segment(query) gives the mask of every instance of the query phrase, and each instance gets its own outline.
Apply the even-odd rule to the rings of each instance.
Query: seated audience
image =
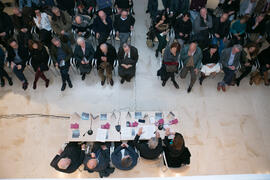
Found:
[[[192,32],[192,24],[190,18],[190,14],[188,13],[184,13],[181,18],[177,19],[176,21],[174,31],[175,29],[175,37],[181,46],[185,45],[183,44],[189,41],[191,32]]]
[[[61,91],[64,91],[66,87],[66,82],[68,82],[69,87],[72,88],[73,86],[71,82],[69,74],[68,74],[70,66],[70,59],[72,56],[72,51],[71,47],[66,44],[61,42],[59,39],[55,38],[53,38],[52,41],[51,53],[51,57],[56,67],[60,69],[60,72],[62,80],[62,84]]]
[[[141,135],[143,134],[143,128],[141,127],[138,132],[134,140],[134,144],[136,148],[139,152],[141,157],[152,160],[153,159],[157,159],[163,151],[162,142],[159,132],[156,132],[156,136],[151,138],[150,140],[143,141],[139,140]]]
[[[8,80],[9,85],[12,86],[13,84],[13,83],[12,79],[5,70],[4,68],[5,64],[5,55],[4,51],[0,46],[0,73],[1,87],[4,87],[5,86],[5,82],[4,77]]]
[[[241,67],[240,71],[242,72],[241,74],[235,81],[238,87],[240,84],[241,80],[245,77],[252,71],[252,67],[256,64],[257,56],[259,49],[258,45],[254,43],[251,43],[244,47],[242,53],[241,52],[240,64],[241,62]]]
[[[122,85],[125,81],[130,82],[131,79],[135,76],[136,70],[136,64],[137,62],[139,57],[137,48],[126,43],[124,43],[122,47],[119,48],[118,57],[119,64],[118,71],[119,75],[121,78],[121,83]]]
[[[89,19],[85,16],[78,15],[76,16],[75,16],[72,26],[72,27],[76,34],[76,36],[80,36],[85,38],[86,40],[90,35],[90,19]]]
[[[200,11],[200,15],[196,18],[193,25],[194,25],[193,31],[194,29],[195,38],[198,42],[199,46],[203,49],[209,45],[209,34],[212,27],[213,27],[212,16],[207,13],[207,9],[206,8],[202,8]]]
[[[246,29],[246,24],[248,20],[248,17],[246,16],[241,17],[240,19],[233,22],[232,22],[230,30],[230,32],[232,35],[231,46],[235,44],[239,44],[242,45],[244,44],[244,40]]]
[[[51,30],[52,30],[48,15],[44,12],[40,12],[40,10],[39,9],[35,9],[35,15],[33,19],[34,19],[35,24],[37,28],[37,33],[39,34],[39,38],[41,42],[45,44],[48,48],[50,48],[51,34]]]
[[[53,159],[50,164],[52,167],[61,172],[68,173],[72,173],[76,171],[83,162],[85,155],[85,145],[81,145],[76,142],[69,142],[64,149],[60,149],[58,153]]]
[[[103,177],[107,177],[114,172],[114,168],[110,167],[110,151],[108,147],[104,144],[100,143],[94,143],[94,147],[93,148],[92,153],[88,154],[85,155],[84,162],[84,170],[86,170],[91,173],[94,172],[98,172],[100,177],[103,178]]]
[[[28,49],[18,43],[17,42],[15,39],[11,39],[9,42],[10,49],[9,47],[8,50],[8,55],[7,59],[11,64],[11,68],[14,73],[18,79],[22,82],[22,87],[25,91],[28,87],[28,82],[23,72],[26,66],[26,63],[29,59],[29,53]]]
[[[115,17],[114,26],[116,32],[116,36],[119,37],[120,41],[120,46],[124,45],[123,44],[123,43],[127,43],[128,39],[130,36],[131,32],[134,28],[135,20],[131,15],[129,15],[127,10],[122,10],[121,14],[120,14]]]
[[[166,11],[163,11],[161,15],[157,17],[157,24],[155,24],[156,32],[156,36],[158,39],[158,46],[156,50],[155,56],[158,57],[159,53],[162,53],[162,50],[166,47],[167,43],[167,42],[166,38],[169,31],[169,20],[167,16],[166,15]]]
[[[224,77],[222,81],[218,83],[217,90],[220,91],[221,87],[224,92],[226,91],[226,85],[231,85],[234,77],[235,77],[235,73],[240,64],[240,57],[242,49],[242,46],[238,44],[237,44],[233,46],[234,47],[224,49],[221,54],[220,57],[220,62],[222,66],[222,68],[224,72]]]
[[[247,15],[252,15],[255,8],[257,2],[256,1],[258,0],[242,0],[240,6],[240,13],[239,11],[240,16]]]
[[[13,24],[17,34],[17,38],[18,42],[22,42],[22,44],[24,47],[28,47],[28,42],[31,38],[32,40],[31,27],[32,29],[31,22],[29,22],[29,18],[22,14],[21,10],[17,7],[16,7],[14,8],[13,9],[13,15],[11,17]]]
[[[104,43],[106,42],[113,28],[112,25],[112,19],[104,13],[105,12],[101,10],[98,12],[98,16],[94,19],[93,24],[93,30],[97,39],[98,39],[99,44]]]
[[[91,42],[87,42],[81,37],[80,36],[77,40],[77,44],[74,51],[74,57],[76,61],[76,64],[78,64],[79,69],[82,76],[82,80],[85,80],[85,76],[91,72],[92,66],[92,62],[94,55],[95,52],[94,49],[90,43]]]
[[[178,60],[180,52],[181,47],[179,43],[175,42],[168,46],[167,47],[164,52],[162,65],[160,69],[159,71],[158,69],[157,75],[161,77],[163,87],[165,86],[168,79],[171,78],[171,80],[173,83],[176,89],[179,89],[179,86],[175,80],[175,73],[178,72],[179,60]]]
[[[94,56],[95,59],[97,59],[97,65],[98,73],[101,79],[101,85],[103,86],[105,83],[106,77],[107,79],[107,83],[111,83],[110,84],[112,87],[114,83],[112,77],[112,72],[114,64],[114,62],[117,58],[117,54],[115,49],[112,45],[107,43],[103,43],[98,46]],[[106,71],[106,76],[104,75],[104,71]]]
[[[220,6],[224,13],[228,13],[229,17],[230,22],[231,21],[235,18],[238,11],[239,11],[240,5],[240,0],[225,0]]]
[[[222,51],[225,47],[225,43],[229,40],[227,38],[229,34],[230,27],[230,23],[228,19],[228,15],[227,13],[223,13],[221,17],[217,18],[214,19],[212,31],[213,36],[212,43],[213,44],[217,44],[219,47],[219,53],[220,55]]]
[[[260,65],[260,71],[264,78],[264,80],[265,86],[269,86],[270,85],[268,77],[268,72],[270,68],[270,45],[269,47],[265,49],[259,53],[258,58]]]
[[[124,170],[130,170],[136,166],[138,158],[138,154],[135,151],[134,147],[132,147],[132,143],[122,143],[122,144],[116,147],[115,148],[114,152],[112,153],[111,158],[113,164],[117,169]]]
[[[180,133],[176,133],[170,132],[170,130],[168,127],[166,130],[164,142],[165,146],[164,150],[166,159],[168,166],[169,167],[173,167],[175,168],[190,164],[190,159],[191,155],[188,148],[186,147],[185,146],[184,138],[183,137]],[[168,136],[170,135],[174,135],[174,136],[173,140],[169,140]]]
[[[98,9],[99,10],[97,11],[102,10],[106,13],[107,16],[111,16],[112,14],[112,4],[113,6],[112,0],[96,0],[97,5]]]
[[[201,77],[199,79],[200,85],[202,85],[203,80],[208,76],[212,74],[215,76],[216,74],[220,72],[219,58],[218,47],[217,45],[210,45],[209,48],[203,51],[203,55],[202,64],[203,64],[201,70]]]
[[[36,89],[39,78],[42,78],[45,82],[46,89],[49,85],[49,81],[44,74],[44,71],[48,71],[49,69],[48,65],[49,57],[48,53],[45,47],[39,42],[30,40],[29,43],[30,56],[31,60],[31,64],[35,72],[35,77],[33,85],[33,89]]]
[[[181,51],[180,57],[180,61],[183,63],[183,67],[180,73],[180,76],[183,80],[187,75],[189,71],[191,76],[190,84],[188,88],[187,92],[190,93],[195,82],[197,77],[197,75],[201,66],[201,64],[203,57],[201,49],[198,46],[196,42],[192,42],[192,43],[185,45]]]
[[[71,44],[74,44],[74,40],[73,35],[71,31],[72,27],[72,21],[71,17],[67,12],[63,11],[62,11],[58,8],[57,7],[53,7],[52,10],[53,15],[51,19],[51,23],[53,31],[55,32],[60,39],[65,39],[66,37],[66,40],[70,41]]]

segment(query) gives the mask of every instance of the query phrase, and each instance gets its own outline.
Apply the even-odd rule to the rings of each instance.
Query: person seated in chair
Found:
[[[215,76],[216,74],[220,72],[220,66],[218,62],[219,60],[218,46],[214,44],[215,45],[210,45],[209,48],[203,51],[203,56],[202,63],[203,65],[201,69],[201,77],[199,79],[200,85],[202,85],[203,80],[208,76],[212,74]]]
[[[180,52],[181,47],[179,43],[178,42],[174,42],[169,46],[167,46],[164,52],[162,65],[160,69],[158,70],[157,75],[161,77],[162,83],[163,88],[170,77],[171,79],[176,89],[179,89],[179,86],[175,80],[175,73],[178,72],[179,60],[178,60]]]
[[[140,156],[146,159],[157,159],[162,152],[163,152],[162,141],[160,137],[160,136],[159,132],[156,132],[156,136],[151,138],[150,140],[146,141],[139,141],[140,137],[143,133],[143,128],[141,127],[138,132],[134,140],[134,142],[136,149],[140,152]]]
[[[200,11],[200,15],[194,20],[194,25],[193,23],[195,37],[198,42],[199,46],[203,49],[209,46],[209,34],[213,26],[212,16],[207,13],[207,9],[206,8],[202,8]]]
[[[99,44],[104,43],[106,42],[113,28],[112,26],[112,22],[111,18],[104,13],[105,12],[101,10],[98,12],[98,16],[94,19],[93,26],[93,30],[97,39],[98,39]]]
[[[52,44],[53,44],[51,48],[51,54],[50,52],[53,62],[54,62],[56,67],[60,69],[60,72],[62,80],[62,84],[61,91],[64,91],[66,87],[66,82],[68,82],[68,85],[71,89],[73,86],[70,79],[69,73],[70,63],[70,59],[72,56],[73,55],[71,47],[66,44],[62,42],[57,38],[56,37],[52,39]]]
[[[242,52],[241,55],[240,61],[241,65],[241,67],[240,71],[242,72],[241,74],[235,81],[238,87],[240,84],[241,80],[245,77],[250,73],[251,73],[252,69],[252,68],[255,64],[256,66],[257,56],[259,49],[258,45],[255,43],[250,43],[245,47],[244,47]]]
[[[264,78],[264,82],[265,86],[269,86],[270,84],[268,77],[268,72],[270,69],[270,45],[269,47],[265,49],[259,53],[258,58],[260,65],[260,71]]]
[[[61,11],[59,8],[55,7],[53,7],[52,10],[53,15],[51,19],[51,23],[53,31],[57,34],[57,36],[61,39],[66,37],[70,42],[72,44],[74,44],[74,39],[73,35],[71,31],[72,27],[72,19],[70,15],[65,11]]]
[[[25,90],[28,88],[28,82],[23,72],[26,66],[26,63],[29,59],[29,52],[28,48],[26,48],[18,43],[17,42],[15,39],[11,39],[9,42],[10,49],[9,47],[8,50],[8,55],[7,59],[10,63],[11,64],[11,68],[14,73],[17,77],[22,83],[22,87],[24,91]]]
[[[266,19],[265,14],[259,14],[261,15],[254,17],[256,16],[251,17],[247,23],[247,33],[249,33],[249,40],[255,43],[263,43],[265,40],[266,25],[267,17]]]
[[[217,90],[220,91],[221,87],[224,92],[226,91],[226,85],[231,85],[234,77],[235,77],[235,73],[240,64],[240,57],[242,49],[242,46],[238,44],[237,44],[233,46],[234,47],[224,49],[221,54],[220,58],[220,62],[222,66],[222,68],[224,72],[224,77],[222,81],[218,83]]]
[[[247,22],[249,17],[248,16],[244,16],[240,18],[240,19],[233,22],[232,22],[230,30],[230,32],[232,35],[232,39],[230,43],[231,46],[235,45],[233,44],[238,44],[243,45],[244,43],[244,39],[246,31]]]
[[[91,72],[92,66],[92,62],[94,55],[95,52],[94,49],[90,43],[85,41],[84,38],[80,37],[78,38],[77,39],[77,44],[74,51],[74,57],[76,61],[76,64],[78,64],[79,69],[82,76],[82,80],[85,80],[85,76]]]
[[[53,159],[50,164],[52,167],[61,172],[68,173],[72,173],[76,171],[83,162],[85,155],[85,145],[81,145],[76,142],[69,142],[64,149],[60,149],[58,153]]]
[[[112,71],[114,67],[114,62],[117,58],[117,54],[115,49],[112,45],[107,43],[103,43],[98,46],[95,53],[94,58],[97,59],[97,65],[98,73],[101,79],[101,85],[103,86],[105,83],[106,77],[107,79],[107,83],[110,83],[111,86],[113,86],[114,82],[112,78]],[[106,76],[104,75],[104,71],[106,71]]]
[[[93,10],[96,6],[96,0],[77,0],[77,3],[78,13],[83,15],[87,15],[91,17],[93,17],[94,13]]]
[[[85,38],[85,39],[89,38],[90,34],[90,19],[87,18],[87,17],[79,15],[78,15],[76,16],[75,16],[72,26],[72,27],[76,34],[76,36],[80,36]]]
[[[124,43],[122,47],[119,48],[118,56],[119,64],[118,71],[119,75],[121,78],[121,83],[122,85],[125,81],[130,82],[131,79],[135,76],[136,70],[136,64],[138,60],[138,51],[136,47],[128,45],[127,43]]]
[[[127,10],[122,10],[121,14],[120,14],[115,17],[114,26],[116,32],[116,36],[119,37],[120,41],[120,46],[124,45],[123,44],[123,43],[127,43],[128,39],[130,36],[131,32],[134,28],[135,20],[133,16],[129,15]]]
[[[112,153],[111,158],[113,164],[117,169],[124,170],[130,170],[136,166],[138,158],[138,154],[135,151],[134,147],[132,147],[132,143],[122,143],[122,144],[116,147],[115,148],[114,152]]]
[[[166,161],[167,161],[168,167],[172,167],[175,168],[190,164],[190,159],[191,155],[189,150],[186,146],[185,148],[185,142],[183,136],[179,133],[170,132],[170,130],[168,127],[166,130],[165,137],[164,141],[163,141],[165,145],[164,149]],[[169,140],[168,136],[170,135],[174,135],[174,136],[173,140]]]
[[[188,13],[184,13],[180,19],[176,20],[175,28],[175,37],[181,46],[185,45],[183,44],[189,41],[191,32],[192,30],[192,24],[190,18],[190,14]]]
[[[94,143],[94,147],[93,148],[92,153],[88,154],[85,155],[84,162],[84,170],[86,170],[91,173],[94,172],[99,172],[100,177],[107,177],[114,172],[114,168],[111,168],[110,165],[110,151],[106,145],[104,144],[106,143]]]
[[[188,93],[190,93],[195,82],[196,82],[197,76],[198,73],[201,66],[202,59],[203,57],[201,49],[199,48],[197,43],[196,42],[192,42],[189,44],[185,45],[181,51],[180,58],[181,63],[182,61],[183,67],[180,73],[180,76],[183,80],[187,75],[189,71],[191,76],[190,83],[190,84],[187,90]]]

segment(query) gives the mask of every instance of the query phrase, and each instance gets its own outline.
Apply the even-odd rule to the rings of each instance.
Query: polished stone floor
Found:
[[[189,77],[185,80],[181,80],[177,75],[177,80],[181,87],[177,91],[169,81],[165,87],[161,87],[161,81],[157,78],[156,73],[160,63],[154,56],[154,51],[147,48],[145,42],[146,32],[149,25],[149,16],[145,15],[146,1],[140,0],[135,0],[136,23],[133,44],[138,48],[140,56],[135,79],[131,83],[121,85],[118,77],[114,76],[115,83],[113,87],[107,85],[101,87],[99,79],[93,70],[83,83],[79,75],[71,70],[71,77],[74,87],[73,89],[67,88],[65,92],[60,91],[61,82],[60,77],[53,75],[50,71],[46,73],[52,82],[47,90],[44,83],[41,79],[36,90],[31,89],[34,76],[32,70],[26,69],[26,75],[30,83],[29,89],[25,91],[21,90],[21,85],[12,73],[15,86],[0,88],[0,115],[25,114],[36,113],[58,115],[67,115],[74,112],[103,112],[134,110],[156,111],[169,110],[181,112],[180,122],[181,131],[192,154],[190,166],[178,169],[171,169],[164,171],[159,161],[149,161],[141,159],[136,167],[130,171],[123,171],[117,170],[109,177],[172,177],[186,175],[198,175],[270,173],[270,102],[270,88],[263,85],[251,87],[248,83],[248,78],[243,80],[240,87],[230,87],[226,93],[216,91],[216,84],[222,77],[222,73],[213,78],[206,79],[202,87],[197,81],[191,93],[187,95],[186,90],[188,86]],[[98,177],[97,173],[90,174],[81,170],[84,167],[72,174],[59,173],[48,165],[67,137],[65,119],[47,118],[40,117],[32,118],[19,117],[21,118],[0,118],[0,178],[18,178],[45,177],[49,178],[78,177]]]

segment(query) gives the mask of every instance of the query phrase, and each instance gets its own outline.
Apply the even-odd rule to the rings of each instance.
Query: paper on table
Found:
[[[155,118],[154,117],[150,117],[150,123],[153,124],[155,123]]]
[[[96,141],[101,142],[105,142],[106,140],[107,138],[108,140],[108,131],[109,130],[105,129],[98,128],[97,130]]]
[[[143,132],[140,138],[143,139],[150,139],[150,138],[155,136],[155,134],[154,134],[156,130],[156,127],[153,125],[148,125],[144,126],[140,126],[143,127]],[[138,132],[138,129],[137,130]]]
[[[130,139],[132,136],[132,128],[128,127],[126,127],[122,129],[121,132],[121,139]]]

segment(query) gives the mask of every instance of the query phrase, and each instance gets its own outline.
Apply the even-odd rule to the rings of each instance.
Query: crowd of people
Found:
[[[179,86],[175,80],[175,74],[180,73],[180,78],[185,78],[190,71],[191,80],[187,92],[190,93],[198,75],[200,86],[206,77],[211,75],[213,76],[222,71],[224,72],[224,77],[222,81],[217,84],[217,91],[221,90],[226,91],[226,86],[240,85],[241,80],[252,72],[254,66],[256,73],[251,73],[258,76],[258,78],[263,79],[266,86],[269,86],[268,72],[270,65],[270,60],[267,55],[270,53],[269,43],[270,35],[270,2],[266,0],[220,0],[218,6],[214,9],[206,9],[207,0],[167,0],[149,0],[146,13],[150,13],[151,25],[147,34],[147,46],[153,49],[155,38],[158,42],[155,54],[156,57],[162,54],[162,64],[156,75],[161,77],[163,87],[170,77],[174,85],[178,90]],[[253,84],[253,75],[250,79],[250,84]],[[238,71],[240,76],[236,77]]]
[[[33,84],[33,89],[37,89],[37,83],[40,77],[44,81],[47,89],[51,81],[46,76],[44,72],[50,70],[51,60],[55,68],[59,70],[62,80],[61,92],[65,90],[67,85],[71,88],[73,87],[69,73],[70,66],[72,65],[80,71],[82,81],[86,79],[86,75],[90,73],[93,67],[96,67],[101,80],[102,87],[107,79],[107,83],[113,86],[114,82],[112,76],[113,69],[118,68],[119,76],[121,77],[121,83],[128,82],[135,76],[136,66],[139,57],[137,48],[128,43],[135,24],[134,11],[132,11],[133,4],[133,0],[116,0],[113,2],[110,0],[80,0],[76,1],[72,0],[63,1],[29,0],[23,1],[19,0],[18,5],[12,8],[13,15],[9,15],[4,12],[5,5],[0,1],[0,68],[1,87],[5,87],[5,78],[7,79],[10,86],[14,85],[12,79],[5,70],[5,63],[9,67],[22,84],[22,88],[26,90],[29,84],[24,72],[27,65],[35,71],[35,76]],[[106,41],[111,38],[115,38],[120,40],[120,46],[118,50],[111,44]],[[116,64],[120,65],[117,68]]]
[[[164,163],[166,162],[167,166],[175,168],[190,164],[190,159],[191,155],[188,148],[185,145],[183,136],[179,133],[175,132],[171,132],[169,128],[166,129],[165,138],[162,140],[158,131],[155,132],[156,136],[148,140],[140,140],[140,137],[143,133],[143,128],[140,128],[133,141],[123,142],[115,142],[113,147],[111,143],[102,143],[96,142],[92,144],[81,142],[71,142],[60,148],[59,152],[52,160],[50,165],[58,171],[66,173],[73,173],[83,164],[85,170],[89,172],[89,173],[98,172],[100,177],[107,177],[114,172],[115,168],[122,170],[131,170],[137,165],[139,157],[150,160],[155,160],[164,158]],[[173,139],[169,139],[169,136],[173,136]],[[114,152],[110,152],[111,149]]]

